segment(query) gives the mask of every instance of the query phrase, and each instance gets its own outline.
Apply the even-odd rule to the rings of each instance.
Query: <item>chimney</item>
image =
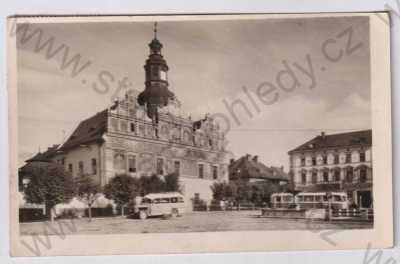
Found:
[[[325,136],[325,132],[323,130],[321,133],[321,136],[324,140]]]
[[[253,156],[252,160],[255,162],[258,162],[258,155],[254,155],[256,156]]]
[[[251,155],[250,154],[246,154],[246,158],[249,162]]]

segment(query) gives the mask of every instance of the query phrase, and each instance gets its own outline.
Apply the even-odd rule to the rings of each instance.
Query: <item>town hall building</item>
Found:
[[[119,174],[128,174],[134,177],[145,177],[155,174],[162,177],[170,173],[178,173],[180,180],[181,190],[189,206],[194,198],[209,201],[213,198],[210,186],[217,181],[228,181],[228,166],[229,160],[228,153],[225,148],[226,142],[225,136],[218,124],[210,115],[205,115],[204,119],[194,121],[189,117],[182,117],[177,110],[180,107],[175,95],[168,89],[168,72],[169,68],[161,52],[162,44],[157,38],[156,29],[154,38],[149,45],[150,49],[150,54],[145,64],[145,90],[138,95],[132,90],[126,92],[125,96],[106,109],[81,122],[70,136],[57,150],[52,159],[61,164],[74,176],[81,174],[88,174],[103,187],[111,178]]]

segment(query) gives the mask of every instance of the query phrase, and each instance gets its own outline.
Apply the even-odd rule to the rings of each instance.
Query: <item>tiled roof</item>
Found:
[[[289,175],[284,172],[282,168],[274,167],[273,166],[269,167],[255,159],[252,159],[250,155],[245,155],[240,158],[229,165],[229,173],[231,178],[233,179],[237,177],[241,177],[258,179],[281,180],[289,180]]]
[[[293,152],[302,151],[306,151],[320,149],[333,148],[353,146],[372,146],[372,130],[363,130],[361,131],[349,132],[345,133],[326,135],[323,134],[318,136],[294,149],[288,152],[289,154]]]
[[[53,145],[53,146],[48,148],[45,152],[38,152],[35,156],[25,161],[28,162],[32,162],[36,161],[45,162],[51,162],[51,158],[55,155],[58,149],[59,145]]]
[[[80,146],[80,145],[95,142],[103,139],[102,137],[106,131],[107,127],[107,109],[81,122],[72,134],[67,140],[61,147],[60,150],[65,150]]]

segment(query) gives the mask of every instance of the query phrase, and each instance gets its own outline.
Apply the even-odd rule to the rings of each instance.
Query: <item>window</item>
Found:
[[[338,182],[339,180],[340,182],[340,171],[341,170],[338,169],[334,170],[334,181]]]
[[[317,183],[317,174],[318,173],[314,172],[312,174],[312,183],[315,184]]]
[[[111,126],[113,130],[114,131],[118,131],[119,130],[118,127],[118,120],[113,118],[112,120],[111,118]]]
[[[312,165],[315,166],[316,164],[316,158],[314,157],[312,157]]]
[[[346,153],[346,163],[351,163],[351,153]]]
[[[135,124],[134,123],[130,123],[130,132],[135,132]]]
[[[160,76],[161,80],[162,80],[166,81],[167,79],[167,75],[166,71],[161,70],[160,72]]]
[[[128,127],[127,126],[127,122],[126,121],[122,121],[121,119],[120,123],[121,127],[121,131],[123,132],[127,132]]]
[[[122,153],[116,153],[114,156],[114,168],[117,170],[125,170],[126,167],[125,162],[125,155]]]
[[[61,160],[61,164],[64,165],[65,165],[65,158],[62,158]]]
[[[339,164],[339,156],[340,155],[336,154],[334,156],[334,164]]]
[[[360,152],[359,157],[360,162],[365,162],[366,158],[365,157],[365,152]]]
[[[302,184],[306,184],[306,174],[304,171],[301,175],[301,182]]]
[[[137,172],[136,171],[136,156],[132,155],[129,155],[128,158],[128,172],[133,173]]]
[[[164,169],[164,160],[161,158],[157,158],[157,165],[156,163],[157,169],[157,174],[162,175],[164,174],[163,167]]]
[[[323,156],[323,164],[327,164],[327,156]]]
[[[79,173],[81,176],[84,172],[84,165],[82,161],[79,161],[78,166]]]
[[[159,78],[159,74],[158,67],[153,65],[151,67],[151,78],[153,79],[157,79]]]
[[[200,178],[204,178],[204,165],[202,164],[198,164],[198,177]]]
[[[73,173],[73,164],[69,163],[71,164],[68,164],[68,171],[71,173]]]
[[[367,171],[365,167],[361,167],[363,168],[360,168],[359,175],[360,173],[360,182],[362,182],[362,183],[367,181]]]
[[[353,168],[347,168],[346,173],[346,181],[350,183],[351,182],[353,181]]]
[[[94,158],[93,157],[91,161],[92,169],[92,174],[97,174],[97,160]]]
[[[327,170],[323,171],[323,180],[324,182],[328,182],[329,180],[329,175]]]
[[[301,158],[301,166],[305,166],[305,158],[303,158],[305,157]]]
[[[174,171],[177,176],[181,175],[180,174],[180,161],[174,161]]]
[[[218,177],[218,166],[212,166],[213,178],[213,179],[217,179]]]

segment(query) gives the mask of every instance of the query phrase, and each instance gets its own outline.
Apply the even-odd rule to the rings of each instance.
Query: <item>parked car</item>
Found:
[[[150,193],[143,197],[143,199],[134,206],[134,213],[141,219],[145,219],[150,216],[159,216],[170,215],[173,217],[181,216],[185,211],[185,204],[183,195],[177,192],[167,192],[165,193]]]

